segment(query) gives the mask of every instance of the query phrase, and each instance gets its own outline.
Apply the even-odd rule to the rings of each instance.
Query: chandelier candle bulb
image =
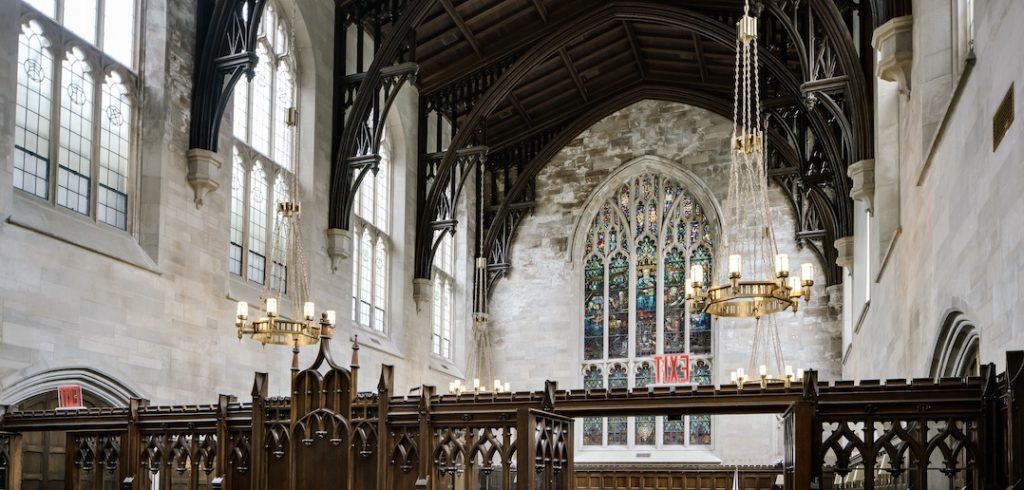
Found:
[[[801,367],[801,369],[798,369],[796,373],[796,379],[802,381],[804,376],[804,371]]]
[[[790,270],[789,260],[787,254],[781,253],[783,254],[777,254],[775,258],[775,263],[776,273],[778,277],[788,277]]]
[[[507,393],[510,392],[510,384],[509,382],[505,382],[503,387],[503,391]]]
[[[704,279],[704,273],[703,268],[700,264],[696,264],[691,266],[691,276],[694,287],[699,287],[703,285]]]
[[[474,378],[473,381],[473,388],[475,391],[479,391],[480,387],[480,381],[478,378]]]
[[[786,366],[785,367],[785,377],[788,378],[792,378],[794,374],[792,366],[788,365]]]
[[[813,283],[814,275],[814,268],[813,264],[808,262],[801,265],[801,277],[804,284],[807,285],[807,283]]]
[[[742,260],[741,256],[737,254],[729,255],[728,262],[728,267],[730,278],[737,278],[741,277],[742,264]]]
[[[315,306],[313,302],[308,301],[304,303],[304,318],[308,321],[314,320],[315,316]]]
[[[500,392],[502,388],[502,385],[499,379],[495,379],[494,382],[494,391],[496,392]]]
[[[762,378],[763,377],[767,376],[767,369],[766,365],[760,365],[759,368],[759,374]]]
[[[336,312],[333,310],[328,310],[324,312],[324,318],[327,324],[332,325],[336,324],[335,323],[336,317]]]
[[[278,310],[278,300],[275,298],[267,298],[265,303],[266,307],[266,312],[268,316],[277,316]]]
[[[237,306],[236,315],[239,320],[243,320],[247,319],[248,311],[248,303],[244,301],[238,301]]]

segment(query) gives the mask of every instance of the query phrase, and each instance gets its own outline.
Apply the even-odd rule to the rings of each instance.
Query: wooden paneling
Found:
[[[729,490],[733,488],[734,469],[724,468],[693,468],[672,470],[660,469],[646,469],[640,467],[630,470],[608,470],[594,469],[576,470],[575,479],[577,490],[599,489],[616,490],[690,489],[695,490]],[[742,469],[740,473],[740,488],[744,490],[772,490],[777,476],[781,475],[781,469]]]

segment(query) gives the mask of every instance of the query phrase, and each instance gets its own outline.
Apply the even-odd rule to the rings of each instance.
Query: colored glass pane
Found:
[[[602,261],[597,257],[593,257],[588,261],[585,271],[585,284],[586,292],[584,306],[585,311],[584,330],[584,350],[586,359],[597,359],[603,357],[604,351],[604,267]]]
[[[637,284],[636,311],[636,355],[641,356],[654,355],[656,347],[657,316],[656,295],[657,276],[656,247],[655,241],[649,236],[645,236],[637,246],[636,263]]]
[[[608,307],[609,312],[608,325],[608,358],[623,358],[628,356],[629,306],[629,264],[625,255],[620,253],[614,256],[609,268]]]

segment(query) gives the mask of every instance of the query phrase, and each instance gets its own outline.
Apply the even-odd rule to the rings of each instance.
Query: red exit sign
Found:
[[[681,384],[690,382],[690,359],[688,354],[665,354],[653,356],[655,364],[655,384]]]
[[[80,385],[62,385],[58,387],[58,395],[59,409],[75,409],[84,408],[83,402],[82,389]]]

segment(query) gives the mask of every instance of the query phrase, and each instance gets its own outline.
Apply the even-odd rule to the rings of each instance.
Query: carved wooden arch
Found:
[[[609,3],[580,16],[543,40],[538,42],[513,64],[476,104],[462,125],[462,129],[456,134],[438,168],[434,186],[429,189],[423,207],[419,212],[416,239],[416,278],[429,278],[431,273],[432,252],[430,245],[430,221],[434,210],[441,199],[442,188],[439,184],[450,179],[457,152],[468,144],[475,130],[509,93],[534,69],[556,53],[568,43],[589,33],[599,30],[608,22],[641,21],[678,27],[686,30],[699,32],[705,37],[726,47],[734,48],[735,34],[731,29],[715,19],[682,8],[631,1]],[[793,78],[793,74],[774,56],[766,52],[762,58],[767,72],[775,76],[786,92],[799,99],[801,92],[799,83]]]

